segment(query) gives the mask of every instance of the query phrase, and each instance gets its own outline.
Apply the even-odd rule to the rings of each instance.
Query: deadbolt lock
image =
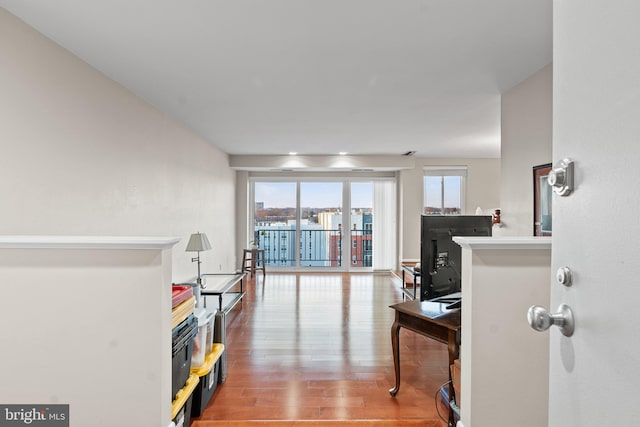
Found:
[[[547,180],[548,184],[552,187],[555,193],[561,196],[568,196],[573,191],[574,183],[574,162],[568,159],[563,159],[559,164],[548,173]]]
[[[572,275],[571,271],[569,267],[561,267],[557,270],[556,274],[556,278],[557,282],[565,286],[570,287],[572,284]]]

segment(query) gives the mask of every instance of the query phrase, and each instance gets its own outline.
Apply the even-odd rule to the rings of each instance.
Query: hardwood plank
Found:
[[[193,427],[253,425],[303,426],[309,425],[404,426],[446,427],[436,411],[435,392],[448,378],[448,353],[445,345],[405,330],[401,330],[400,341],[401,345],[402,389],[395,399],[387,393],[394,383],[393,362],[389,331],[395,314],[388,306],[403,301],[403,293],[391,274],[278,274],[269,272],[264,279],[261,274],[247,282],[245,299],[227,317],[227,380],[219,385],[202,416],[191,421]]]
[[[405,426],[434,427],[439,427],[442,425],[436,421],[418,420],[352,420],[347,421],[343,420],[310,420],[288,421],[256,420],[252,421],[224,420],[216,420],[198,421],[197,427],[237,426],[252,427],[268,426],[287,427],[305,427],[309,426],[320,427],[341,427],[347,425],[361,427],[401,427]]]

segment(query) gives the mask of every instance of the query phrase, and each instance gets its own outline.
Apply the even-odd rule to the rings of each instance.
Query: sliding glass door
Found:
[[[303,267],[341,267],[342,263],[341,243],[342,237],[342,228],[343,182],[300,182],[300,208],[301,214],[299,231],[300,251],[299,265]]]
[[[298,188],[296,182],[254,182],[253,187],[254,198],[253,231],[253,239],[252,243],[265,250],[265,264],[269,266],[296,267],[296,225],[298,216],[297,201]]]
[[[389,188],[395,189],[395,180],[373,180],[346,178],[309,179],[297,178],[251,178],[251,201],[253,205],[252,232],[254,243],[265,250],[266,266],[279,268],[355,270],[376,268],[376,262],[380,265],[393,265],[395,253],[395,242],[376,243],[376,229],[384,230],[378,233],[388,239],[395,239],[395,190],[392,198],[386,193],[375,189],[385,181]],[[381,249],[381,257],[374,256],[377,244]],[[374,216],[374,206],[378,206],[379,214]],[[374,204],[375,193],[380,199]],[[391,230],[392,234],[383,231]]]

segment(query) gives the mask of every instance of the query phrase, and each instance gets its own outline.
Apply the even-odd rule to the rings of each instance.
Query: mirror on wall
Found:
[[[552,236],[552,188],[547,181],[547,176],[552,168],[552,163],[541,165],[533,167],[534,197],[534,236]]]

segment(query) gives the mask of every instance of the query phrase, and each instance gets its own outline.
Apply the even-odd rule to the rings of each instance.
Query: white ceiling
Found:
[[[500,94],[552,61],[552,0],[55,0],[0,0],[0,5],[133,92],[200,134],[203,138],[231,154],[335,154],[343,150],[352,154],[399,154],[412,150],[420,156],[447,157],[499,157],[500,147]]]

